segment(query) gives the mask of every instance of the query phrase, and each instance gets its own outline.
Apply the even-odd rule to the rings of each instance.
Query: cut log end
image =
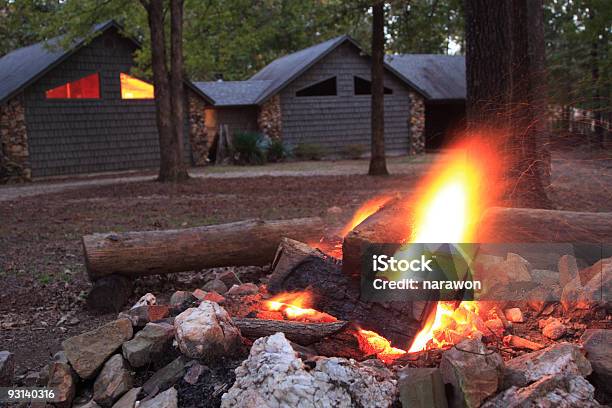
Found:
[[[118,313],[127,302],[133,291],[133,284],[132,280],[120,275],[108,275],[94,282],[92,288],[89,293],[87,299],[87,306],[89,310],[106,313],[111,312]]]

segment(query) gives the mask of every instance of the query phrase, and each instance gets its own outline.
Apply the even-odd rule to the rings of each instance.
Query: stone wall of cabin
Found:
[[[188,109],[189,131],[189,139],[192,153],[193,165],[198,166],[203,166],[207,164],[209,150],[212,145],[212,139],[215,135],[209,135],[206,126],[205,108],[206,106],[204,100],[190,91],[188,94]]]
[[[415,92],[410,92],[409,96],[410,98],[410,115],[409,119],[410,131],[410,154],[421,154],[425,152],[425,103],[423,98]]]
[[[260,131],[273,139],[282,139],[282,124],[281,103],[281,99],[279,93],[269,99],[260,107],[257,120]]]
[[[31,170],[29,162],[29,149],[25,118],[25,110],[22,98],[20,96],[10,100],[4,104],[0,106],[0,184],[6,183],[27,181],[31,181]]]

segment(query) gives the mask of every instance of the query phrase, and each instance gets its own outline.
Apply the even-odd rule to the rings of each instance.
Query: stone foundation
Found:
[[[29,181],[31,180],[31,170],[29,162],[29,151],[25,119],[25,110],[23,102],[20,97],[16,97],[0,106],[0,184],[7,183]]]
[[[275,95],[263,104],[260,108],[258,114],[258,126],[261,132],[273,139],[282,139],[282,123],[280,99],[280,95]]]
[[[212,135],[209,135],[206,127],[205,110],[206,103],[199,97],[190,92],[188,98],[189,120],[189,135],[193,159],[194,159],[194,166],[203,166],[207,164],[209,150],[212,145]]]
[[[419,95],[413,92],[410,92],[410,116],[409,120],[410,130],[410,154],[421,154],[425,152],[425,106],[424,99]]]

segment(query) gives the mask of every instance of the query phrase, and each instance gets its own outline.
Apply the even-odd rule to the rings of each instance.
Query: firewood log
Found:
[[[283,237],[291,237],[307,241],[318,241],[323,233],[325,227],[321,218],[303,218],[298,219],[266,221],[260,220],[250,220],[232,223],[175,230],[94,234],[84,236],[82,240],[84,249],[85,262],[89,277],[93,281],[112,274],[134,277],[145,275],[178,272],[225,266],[245,266],[269,264],[273,259],[276,250]]]
[[[344,320],[331,323],[311,323],[281,320],[272,320],[248,318],[232,318],[233,322],[240,330],[243,336],[254,339],[271,335],[282,331],[288,339],[302,345],[309,345],[317,342],[344,329],[347,324]]]
[[[597,213],[562,211],[538,209],[493,207],[487,210],[481,220],[480,235],[479,242],[502,242],[563,243],[579,242],[584,243],[609,243],[612,238],[612,213]]]

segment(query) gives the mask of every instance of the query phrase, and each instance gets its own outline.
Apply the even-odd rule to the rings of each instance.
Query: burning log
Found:
[[[260,220],[250,220],[232,223],[175,230],[115,233],[85,235],[82,240],[84,249],[86,267],[91,280],[95,281],[105,276],[114,274],[132,277],[155,274],[178,272],[225,266],[239,266],[266,265],[272,261],[277,247],[283,237],[289,237],[306,240],[317,240],[322,236],[324,229],[323,221],[319,218],[303,218],[299,219],[266,221]]]
[[[542,344],[530,341],[530,340],[514,335],[508,335],[503,338],[504,343],[511,347],[522,349],[526,349],[534,351],[540,350],[545,347]]]
[[[518,208],[506,208],[494,207],[487,210],[481,220],[482,226],[481,242],[531,242],[564,243],[572,242],[595,243],[608,242],[612,234],[612,213],[599,213],[560,211],[553,210]]]
[[[367,303],[360,300],[360,279],[343,273],[341,263],[337,260],[303,243],[289,239],[283,239],[272,264],[273,270],[268,283],[268,291],[274,294],[287,291],[310,291],[316,302],[316,309],[326,312],[339,319],[354,322],[365,329],[372,330],[382,335],[396,345],[408,346],[421,326],[421,313],[424,308],[419,308],[419,316],[413,316],[412,302]]]
[[[271,335],[282,331],[288,339],[302,345],[309,345],[317,342],[342,330],[346,327],[347,322],[343,321],[339,321],[331,323],[310,323],[280,320],[271,320],[247,318],[233,318],[233,322],[240,330],[243,336],[254,339]]]

